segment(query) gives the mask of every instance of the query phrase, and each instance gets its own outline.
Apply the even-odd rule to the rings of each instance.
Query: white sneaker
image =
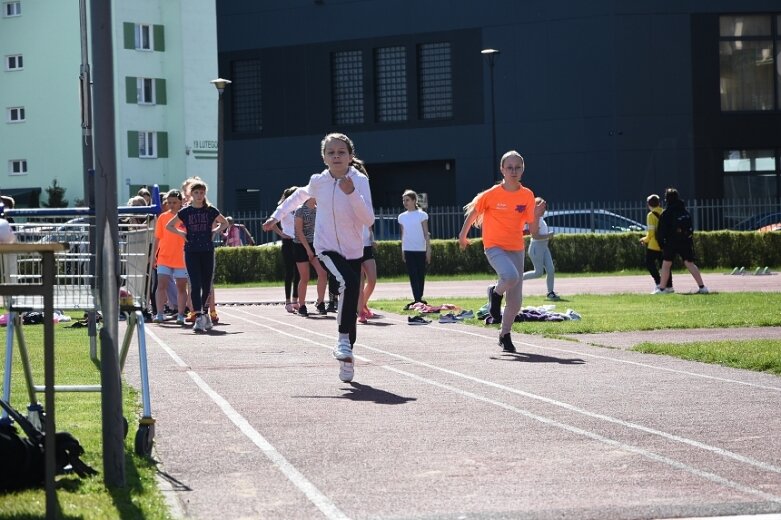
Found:
[[[700,287],[697,292],[699,294],[709,294],[709,291],[706,286],[702,286],[704,287]]]
[[[339,379],[343,382],[352,382],[354,375],[354,363],[346,361],[339,361],[340,367],[339,375]]]
[[[675,292],[674,288],[670,287],[664,289],[661,291],[665,294],[670,294],[675,293]]]
[[[663,289],[662,289],[657,286],[653,291],[651,294],[663,294]]]
[[[204,325],[204,330],[208,331],[212,329],[213,327],[213,323],[211,318],[209,314],[205,312],[202,316],[204,319],[203,327]]]
[[[205,322],[203,314],[198,316],[197,315],[193,326],[193,331],[196,332],[205,332]]]
[[[337,345],[332,354],[337,360],[342,361],[346,361],[352,363],[353,359],[352,349],[349,340],[344,340],[340,339]]]

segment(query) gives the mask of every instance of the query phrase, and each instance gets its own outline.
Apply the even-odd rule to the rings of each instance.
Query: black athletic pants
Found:
[[[338,292],[339,296],[337,319],[339,333],[348,333],[351,345],[356,342],[356,327],[360,287],[362,258],[348,260],[338,253],[331,251],[324,251],[319,257],[323,265],[337,280],[339,288]]]
[[[414,303],[422,301],[424,289],[426,270],[426,252],[414,251],[404,251],[404,258],[410,280]]]
[[[655,251],[650,249],[646,249],[646,257],[645,259],[646,267],[658,287],[660,280],[660,270],[663,259],[663,255],[661,251]],[[672,273],[671,271],[669,280],[666,288],[673,288]]]
[[[282,253],[285,271],[285,277],[284,286],[286,303],[291,301],[291,295],[297,302],[298,294],[298,285],[300,277],[296,264],[294,256],[294,247],[293,238],[289,239],[282,239],[281,253]]]

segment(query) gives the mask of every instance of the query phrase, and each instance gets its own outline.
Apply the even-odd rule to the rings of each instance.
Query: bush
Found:
[[[639,241],[642,233],[621,233],[617,234],[584,234],[558,235],[549,243],[557,271],[573,273],[590,272],[605,272],[644,267],[645,248]],[[694,240],[696,260],[699,267],[730,269],[737,266],[753,267],[781,265],[781,233],[773,232],[764,233],[750,232],[717,231],[695,233]],[[217,249],[215,281],[219,283],[236,283],[260,281],[280,281],[284,279],[284,267],[279,246],[224,247]],[[432,261],[427,273],[442,275],[455,274],[494,273],[484,254],[481,240],[477,239],[462,253],[456,240],[432,240]],[[401,243],[397,241],[384,241],[378,243],[375,253],[379,276],[399,276],[407,273],[401,255]],[[681,268],[677,258],[674,268]]]

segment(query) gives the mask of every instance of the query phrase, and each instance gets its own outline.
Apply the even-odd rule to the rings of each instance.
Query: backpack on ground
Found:
[[[28,419],[23,416],[1,398],[0,405],[24,432],[25,437],[20,436],[12,421],[4,421],[0,426],[0,492],[43,486],[45,477],[45,434],[37,430]],[[80,456],[84,454],[84,450],[77,439],[67,432],[59,432],[55,434],[56,456],[56,474],[63,474],[74,472],[81,478],[97,474],[95,470],[81,460]]]

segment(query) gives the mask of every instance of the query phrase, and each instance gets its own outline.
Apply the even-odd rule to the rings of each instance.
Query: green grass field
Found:
[[[558,322],[527,322],[514,324],[513,332],[555,336],[578,333],[693,328],[698,327],[723,328],[781,326],[781,293],[725,293],[704,296],[677,294],[663,297],[665,304],[649,309],[648,295],[575,295],[556,302],[556,312],[572,308],[584,318],[580,321]],[[107,489],[103,484],[100,398],[98,394],[72,393],[57,393],[57,429],[72,432],[87,450],[83,459],[102,474],[82,480],[74,476],[58,477],[58,495],[63,518],[137,518],[170,519],[163,497],[156,485],[156,467],[153,462],[135,455],[133,446],[140,406],[140,396],[125,384],[124,409],[130,426],[126,446],[127,487],[120,489]],[[669,355],[693,360],[773,373],[781,376],[781,339],[679,344],[645,343],[635,347],[638,351]],[[94,384],[100,382],[98,369],[89,358],[86,329],[59,324],[56,329],[56,350],[57,384]],[[44,491],[40,489],[0,495],[0,518],[26,519],[43,518],[45,507]],[[37,384],[42,382],[42,326],[28,326],[24,329]],[[12,378],[12,404],[18,409],[25,409],[27,396],[17,350]],[[413,314],[402,310],[407,300],[372,301],[373,307],[389,312]],[[484,298],[464,298],[450,301],[463,308],[477,310],[484,302]],[[539,306],[552,303],[540,297],[527,297],[523,305]],[[1,349],[0,363],[4,363],[5,349]],[[468,320],[472,325],[483,326],[478,320]]]

